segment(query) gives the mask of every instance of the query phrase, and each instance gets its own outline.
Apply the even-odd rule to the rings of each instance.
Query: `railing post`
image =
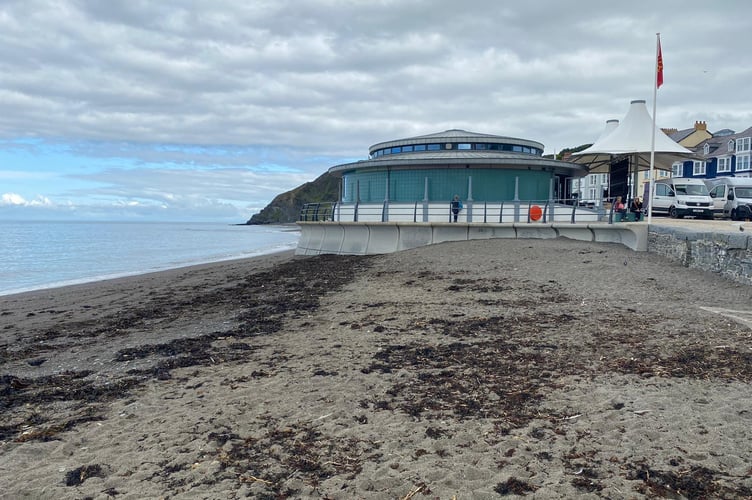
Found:
[[[576,210],[578,206],[579,200],[577,199],[573,199],[573,207],[571,217],[571,222],[573,225],[576,221]]]
[[[504,206],[504,202],[502,201],[501,200],[500,208],[499,219],[499,223],[502,223]]]

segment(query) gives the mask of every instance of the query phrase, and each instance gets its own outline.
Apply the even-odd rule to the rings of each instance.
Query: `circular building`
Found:
[[[467,202],[488,202],[557,200],[570,198],[571,179],[585,176],[588,172],[586,166],[542,157],[544,145],[535,141],[452,129],[438,133],[379,143],[369,147],[369,159],[335,166],[329,169],[329,173],[342,177],[341,204],[376,203],[447,203],[456,195]]]

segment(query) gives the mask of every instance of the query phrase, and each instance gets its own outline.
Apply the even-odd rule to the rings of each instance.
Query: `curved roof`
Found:
[[[544,145],[538,142],[524,139],[471,132],[459,129],[451,129],[442,132],[383,142],[372,145],[369,149],[369,154],[381,149],[409,145],[428,143],[434,143],[439,144],[447,142],[457,143],[458,142],[466,142],[471,143],[476,142],[506,144],[512,144],[540,149],[541,153],[544,149]]]
[[[545,158],[535,155],[523,153],[512,153],[504,151],[480,151],[452,150],[450,151],[435,151],[411,153],[404,153],[333,166],[329,169],[329,173],[340,174],[346,171],[356,169],[381,168],[450,168],[460,166],[522,168],[532,167],[539,169],[547,169],[565,175],[583,176],[587,174],[587,169],[582,165],[575,163]]]

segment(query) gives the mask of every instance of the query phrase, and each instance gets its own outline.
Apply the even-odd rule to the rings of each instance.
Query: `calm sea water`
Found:
[[[300,234],[294,226],[237,226],[213,223],[65,222],[12,222],[0,221],[0,295],[119,277],[203,263],[262,255],[295,248]]]

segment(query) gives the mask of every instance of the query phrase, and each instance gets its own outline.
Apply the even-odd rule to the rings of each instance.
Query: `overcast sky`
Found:
[[[749,94],[752,70],[746,54],[752,45],[752,3],[744,0],[722,2],[633,0],[628,2],[537,0],[519,1],[379,0],[0,0],[0,219],[51,218],[245,221],[281,193],[315,178],[335,164],[365,158],[370,144],[454,128],[542,141],[547,153],[595,141],[608,118],[623,119],[632,99],[645,99],[651,111],[656,32],[661,32],[665,82],[658,93],[658,126],[684,129],[703,119],[711,132],[727,127],[739,131],[752,125],[752,107]]]

